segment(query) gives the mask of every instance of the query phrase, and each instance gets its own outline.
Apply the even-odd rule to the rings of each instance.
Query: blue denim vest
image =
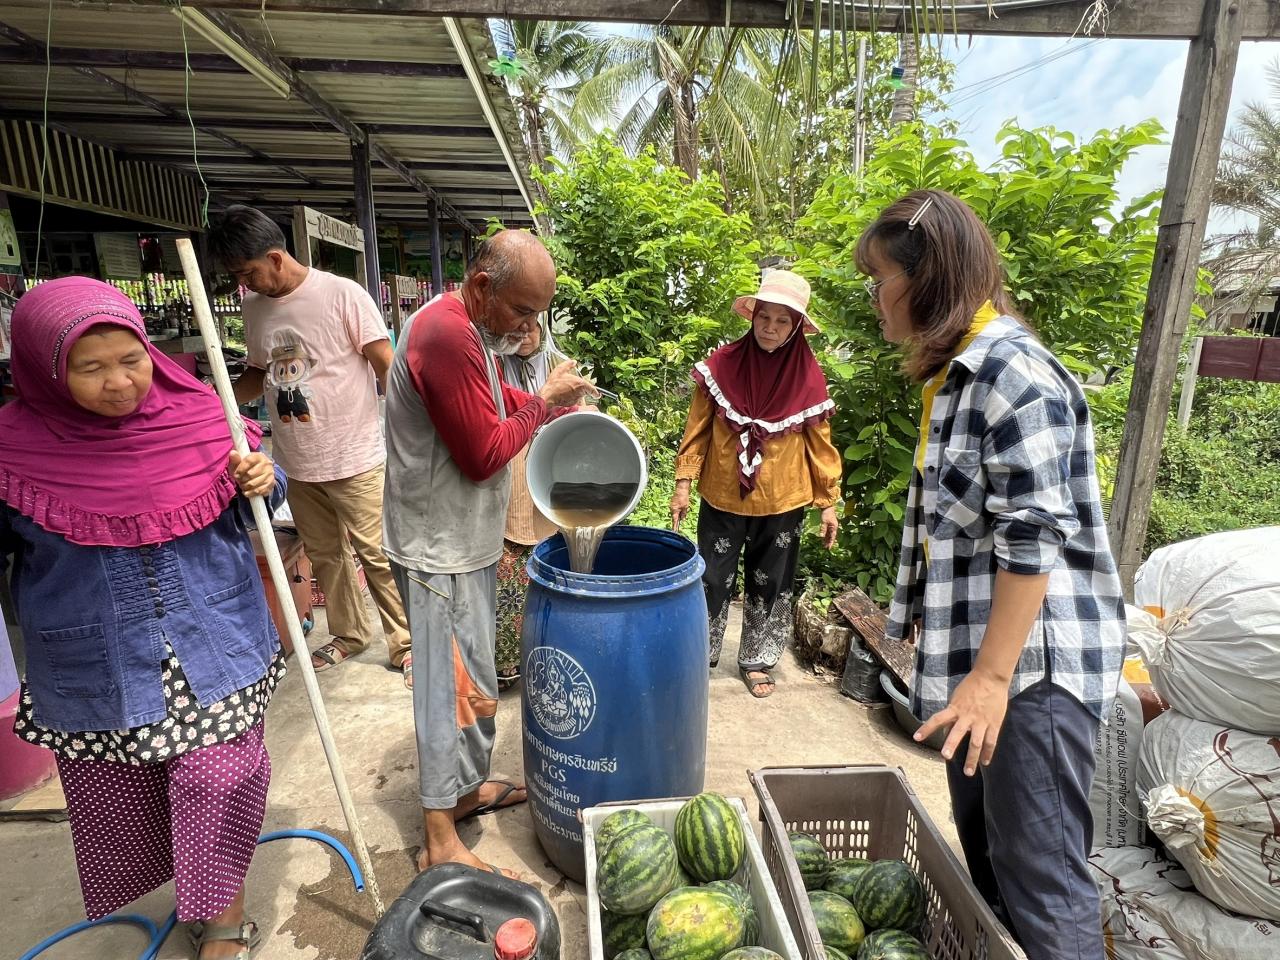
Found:
[[[13,593],[26,651],[26,676],[37,722],[64,732],[122,730],[159,721],[166,714],[161,671],[165,640],[171,645],[200,704],[208,705],[264,676],[279,643],[269,612],[248,531],[253,527],[248,502],[238,497],[213,525],[170,542],[137,548],[83,547],[46,531],[0,502],[0,574],[14,553]],[[271,509],[284,500],[285,479],[278,467]]]

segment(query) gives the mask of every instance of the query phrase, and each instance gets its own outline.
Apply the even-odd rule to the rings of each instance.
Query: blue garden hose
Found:
[[[178,922],[176,909],[159,928],[150,918],[134,914],[115,914],[92,921],[86,920],[75,923],[50,936],[20,956],[18,960],[32,960],[54,945],[86,930],[116,923],[127,923],[141,928],[149,937],[148,945],[137,960],[155,960],[161,947]],[[363,892],[365,888],[362,873],[352,854],[340,841],[322,832],[303,829],[276,831],[262,836],[257,840],[259,844],[281,839],[297,838],[314,840],[328,846],[340,855],[350,871],[356,892]]]

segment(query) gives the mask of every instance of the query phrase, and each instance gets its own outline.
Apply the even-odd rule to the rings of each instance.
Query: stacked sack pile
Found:
[[[1219,534],[1160,549],[1143,566],[1135,579],[1135,606],[1129,609],[1130,656],[1111,720],[1100,732],[1097,746],[1098,772],[1091,798],[1095,820],[1095,853],[1091,859],[1102,893],[1104,926],[1109,960],[1271,960],[1280,959],[1280,527]]]

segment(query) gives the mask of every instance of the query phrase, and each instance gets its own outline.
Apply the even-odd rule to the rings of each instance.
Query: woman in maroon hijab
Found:
[[[818,329],[807,313],[810,291],[807,281],[792,272],[779,270],[766,275],[757,294],[737,298],[732,309],[752,323],[751,331],[694,366],[695,390],[676,465],[677,486],[670,505],[674,530],[688,514],[690,488],[696,479],[702,500],[697,529],[699,548],[706,564],[704,583],[710,619],[710,666],[718,665],[741,553],[745,579],[745,602],[738,660],[739,673],[752,696],[763,699],[774,691],[771,674],[792,632],[792,590],[806,508],[821,509],[823,542],[829,550],[835,544],[842,461],[831,442],[829,421],[835,410],[824,377],[805,337]]]

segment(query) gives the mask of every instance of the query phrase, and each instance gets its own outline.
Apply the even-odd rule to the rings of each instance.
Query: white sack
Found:
[[[1280,735],[1280,526],[1211,535],[1156,550],[1137,572],[1134,589],[1136,608],[1129,608],[1129,639],[1141,650],[1156,689],[1175,709],[1191,717],[1265,735]]]
[[[1225,909],[1245,915],[1280,922],[1280,738],[1267,738],[1191,719],[1171,710],[1152,722],[1144,732],[1138,773],[1149,828],[1182,864],[1201,893]],[[1274,957],[1280,957],[1280,939],[1276,940]]]
[[[1095,851],[1089,863],[1099,884],[1107,960],[1275,960],[1280,954],[1280,926],[1226,912],[1196,892],[1185,870],[1146,847],[1132,846]]]

